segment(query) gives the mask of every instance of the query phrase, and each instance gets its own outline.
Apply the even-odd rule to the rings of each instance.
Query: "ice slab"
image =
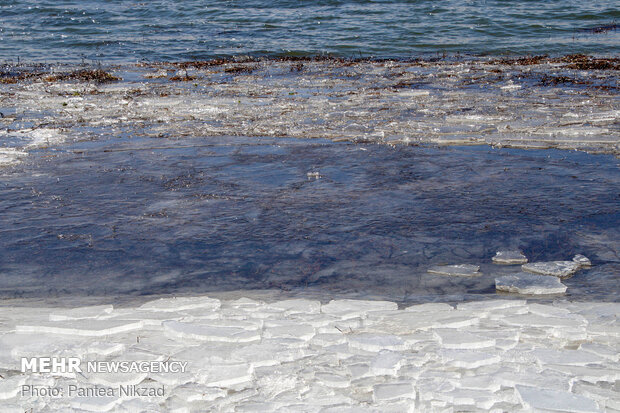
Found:
[[[373,387],[373,400],[376,402],[403,399],[416,399],[416,392],[411,382],[404,382],[402,383],[396,383],[378,384]]]
[[[29,325],[16,325],[16,332],[33,333],[58,334],[94,337],[99,337],[127,332],[137,330],[144,327],[144,323],[140,320],[133,320],[129,321],[121,320],[103,320],[82,319],[78,320],[71,320],[63,322],[45,322]]]
[[[436,329],[434,332],[442,347],[448,349],[475,349],[486,348],[495,346],[496,342],[495,339],[480,336],[456,329]]]
[[[294,299],[290,300],[286,300],[277,302],[270,305],[267,307],[283,311],[287,314],[316,314],[320,313],[321,309],[321,303],[317,301],[302,299]]]
[[[252,367],[245,363],[240,364],[232,364],[214,365],[197,372],[197,381],[208,387],[216,387],[225,388],[234,386],[252,381]]]
[[[239,342],[246,343],[260,340],[261,336],[260,332],[248,330],[236,327],[222,327],[198,325],[174,321],[163,322],[164,330],[172,337],[182,339],[187,338],[206,341],[223,342]]]
[[[562,294],[566,292],[567,288],[558,278],[554,277],[544,276],[521,272],[513,275],[508,275],[496,278],[495,282],[496,288],[499,291],[529,295]]]
[[[387,351],[381,351],[377,357],[373,360],[370,366],[370,370],[373,374],[378,375],[389,375],[396,376],[398,371],[402,365],[405,361],[405,357],[401,354],[397,352]]]
[[[580,264],[572,261],[551,261],[549,262],[538,262],[523,264],[522,269],[527,272],[544,275],[553,276],[560,278],[567,278],[571,276],[581,268]]]
[[[99,306],[85,307],[75,308],[67,310],[53,310],[49,315],[49,321],[59,321],[74,320],[92,318],[97,318],[108,315],[113,311],[113,306],[109,305]]]
[[[321,307],[321,313],[328,314],[342,318],[350,318],[362,316],[371,311],[382,311],[395,310],[398,308],[397,303],[385,301],[367,301],[342,299],[344,300],[331,300],[328,304]]]
[[[206,311],[213,311],[219,309],[221,305],[220,301],[216,299],[205,297],[177,297],[173,298],[164,298],[143,304],[139,309],[143,310],[167,312],[175,312],[194,309],[203,309]]]
[[[517,385],[516,389],[521,401],[529,408],[540,410],[566,412],[582,413],[601,412],[598,406],[594,400],[578,395],[572,393],[527,386]]]
[[[115,396],[96,395],[91,397],[75,397],[70,403],[71,408],[78,410],[82,410],[92,412],[106,412],[111,411],[123,400]],[[105,388],[99,387],[103,392],[108,390]]]
[[[578,264],[582,267],[589,267],[592,265],[590,259],[583,255],[579,254],[578,254],[573,257],[572,261]]]
[[[599,356],[592,353],[579,350],[561,350],[538,348],[531,351],[530,354],[537,358],[542,366],[552,364],[570,366],[583,366],[595,364],[603,364],[607,361]]]
[[[404,350],[406,346],[403,339],[395,335],[363,334],[352,335],[348,337],[349,346],[354,348],[372,352],[377,352],[383,350],[390,350],[397,351]]]
[[[440,353],[445,362],[457,368],[474,369],[481,367],[499,363],[501,359],[498,354],[494,354],[480,351],[466,350],[441,350]]]
[[[0,380],[0,400],[4,400],[11,399],[17,396],[26,381],[26,377],[23,375],[14,375],[16,376],[7,377]]]
[[[475,265],[465,264],[457,264],[455,265],[437,265],[432,267],[427,270],[427,272],[433,274],[450,276],[465,277],[469,277],[480,276],[481,274],[479,271],[480,267]]]
[[[510,250],[508,251],[497,251],[495,256],[492,259],[493,262],[497,264],[513,265],[514,264],[522,264],[527,263],[528,259],[521,251],[517,250]]]

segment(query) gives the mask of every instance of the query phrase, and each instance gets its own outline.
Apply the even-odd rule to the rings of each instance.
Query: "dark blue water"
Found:
[[[192,294],[261,289],[328,296],[374,297],[402,301],[422,301],[495,296],[494,277],[519,268],[493,265],[490,259],[498,249],[519,248],[533,261],[569,259],[578,252],[587,255],[595,265],[565,281],[572,299],[617,301],[620,291],[620,217],[618,210],[620,183],[617,160],[613,156],[561,151],[494,150],[488,147],[446,148],[343,144],[314,140],[207,137],[173,141],[112,135],[108,141],[83,142],[37,151],[22,164],[5,170],[0,178],[0,297],[131,296],[147,294]],[[481,264],[484,276],[469,279],[427,275],[429,266],[448,263]],[[318,171],[321,178],[306,175]]]
[[[204,59],[220,56],[257,55],[334,54],[344,56],[404,57],[429,53],[508,54],[553,54],[582,53],[600,55],[614,55],[620,51],[620,36],[614,22],[620,17],[620,5],[616,0],[586,1],[531,0],[445,1],[364,1],[360,0],[330,1],[258,0],[240,1],[188,1],[156,0],[152,1],[52,0],[5,0],[0,3],[0,59],[45,62],[57,61],[74,62],[93,60],[108,62],[121,62]],[[607,29],[589,30],[606,25]]]

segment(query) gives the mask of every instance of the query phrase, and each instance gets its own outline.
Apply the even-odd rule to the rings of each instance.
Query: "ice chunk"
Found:
[[[173,312],[200,308],[209,311],[214,311],[219,309],[221,305],[219,300],[206,297],[176,297],[172,298],[164,298],[157,300],[148,302],[142,305],[139,309],[143,310],[167,312]]]
[[[517,385],[516,390],[523,404],[527,407],[538,410],[583,413],[588,412],[601,412],[594,400],[568,392],[552,390],[542,388],[519,385]]]
[[[442,312],[455,310],[451,305],[444,303],[426,303],[424,304],[420,304],[411,306],[404,309],[404,311],[411,312],[424,312],[428,313],[429,312],[442,311]]]
[[[26,376],[22,375],[17,375],[9,377],[0,380],[0,400],[5,400],[10,399],[18,395],[21,389],[21,387],[26,381]]]
[[[290,300],[280,301],[269,305],[268,307],[271,308],[283,311],[287,314],[316,314],[320,313],[321,305],[319,301],[308,300],[304,299],[292,299]]]
[[[350,379],[344,376],[338,374],[328,373],[315,373],[315,379],[320,383],[328,387],[337,388],[348,388],[351,383]]]
[[[470,369],[474,369],[479,367],[499,363],[501,358],[497,354],[468,350],[441,350],[440,353],[444,361],[456,367]]]
[[[585,319],[579,315],[573,314],[569,317],[566,316],[562,317],[555,317],[543,316],[536,314],[523,314],[521,315],[516,315],[503,318],[502,323],[503,323],[513,326],[517,326],[523,329],[526,328],[537,328],[556,329],[571,328],[585,326],[587,323]]]
[[[403,399],[416,399],[416,393],[413,384],[410,382],[403,382],[401,383],[394,383],[378,384],[373,387],[373,399],[375,402],[379,402]]]
[[[542,348],[538,348],[531,351],[531,354],[537,358],[542,366],[549,364],[572,366],[584,366],[592,364],[598,364],[605,363],[605,360],[601,357],[591,353],[580,350],[558,350]]]
[[[369,301],[344,299],[342,300],[333,300],[328,304],[321,307],[321,313],[328,314],[345,319],[352,318],[364,315],[371,311],[378,311],[395,310],[398,308],[397,303],[385,301]]]
[[[520,308],[526,308],[527,300],[520,300],[492,299],[494,300],[472,301],[457,304],[457,310],[462,311],[470,311],[479,314],[482,312],[495,312],[507,309]]]
[[[102,395],[96,394],[89,397],[77,397],[71,400],[70,404],[73,409],[79,409],[94,412],[105,412],[110,411],[116,407],[123,400],[115,396],[107,395]],[[110,391],[111,395],[115,389],[109,388],[98,387],[98,389],[104,392]]]
[[[560,278],[568,278],[580,269],[580,264],[572,261],[552,261],[548,262],[538,262],[523,264],[522,269],[527,272],[544,275],[553,276]]]
[[[495,282],[496,288],[499,291],[529,295],[560,294],[565,293],[567,288],[558,278],[546,276],[536,275],[522,272],[512,275],[508,275],[496,278]]]
[[[315,334],[315,330],[311,325],[298,323],[290,321],[285,322],[281,321],[276,323],[265,323],[264,337],[273,339],[288,338],[300,339],[306,341],[311,339]]]
[[[609,346],[604,345],[595,343],[582,343],[578,349],[589,352],[597,355],[611,360],[617,363],[620,359],[620,353],[615,349]]]
[[[479,336],[455,329],[437,329],[433,331],[443,347],[447,349],[473,349],[486,348],[495,346],[495,340],[491,338]]]
[[[466,277],[478,276],[482,275],[479,272],[480,267],[475,265],[465,264],[459,264],[455,265],[437,265],[432,267],[428,269],[428,273],[442,275],[453,276]]]
[[[49,315],[49,321],[59,321],[74,320],[92,318],[96,318],[110,314],[113,310],[113,306],[109,305],[101,305],[103,306],[82,307],[65,310],[57,309],[53,310]]]
[[[219,388],[209,387],[195,383],[187,383],[174,388],[174,395],[188,402],[201,401],[212,401],[218,398],[226,397],[227,391]]]
[[[511,250],[509,251],[497,251],[495,256],[492,259],[493,262],[497,264],[507,264],[505,265],[522,264],[527,263],[528,259],[521,251],[515,250]]]
[[[363,334],[358,334],[349,336],[349,343],[350,347],[371,352],[377,352],[383,350],[389,350],[400,351],[405,349],[405,343],[403,339],[394,335],[382,335],[362,333]]]
[[[225,388],[241,384],[252,381],[252,367],[245,363],[241,364],[232,364],[214,365],[199,371],[196,376],[198,381],[208,387],[220,387]]]
[[[64,322],[45,322],[28,325],[16,325],[16,332],[58,334],[97,337],[122,333],[143,328],[145,324],[140,320],[133,320],[129,321],[123,320],[108,320],[85,319],[81,320],[72,320]]]
[[[223,342],[238,342],[245,343],[260,340],[261,336],[260,331],[252,331],[237,327],[228,327],[206,326],[180,322],[176,321],[163,322],[164,331],[172,337],[177,338],[187,338],[206,341]]]
[[[571,377],[573,382],[581,380],[582,381],[595,384],[601,382],[605,382],[614,383],[618,380],[620,380],[620,370],[616,369],[602,368],[590,366],[584,367],[585,366],[565,365],[550,365],[545,366],[549,369],[563,373]]]
[[[346,336],[342,333],[339,332],[335,333],[323,333],[315,335],[312,339],[311,344],[323,347],[342,344],[346,342]]]
[[[573,257],[572,261],[578,264],[582,267],[589,267],[592,265],[590,259],[589,259],[583,255],[579,254],[578,254]]]
[[[375,358],[370,366],[370,370],[376,375],[390,375],[395,376],[400,368],[405,359],[402,355],[397,352],[387,351],[381,351],[377,357]]]

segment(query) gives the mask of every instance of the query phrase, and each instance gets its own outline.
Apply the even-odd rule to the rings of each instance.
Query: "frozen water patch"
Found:
[[[427,272],[433,274],[450,276],[463,277],[474,277],[482,275],[479,273],[480,267],[475,265],[467,264],[457,264],[455,265],[442,265],[434,266],[428,269]]]
[[[581,266],[582,267],[591,267],[592,264],[591,263],[590,259],[583,255],[579,254],[578,254],[573,257],[573,262],[575,262]]]
[[[581,267],[579,263],[572,261],[553,261],[549,262],[534,262],[521,265],[523,270],[531,273],[557,277],[562,279],[570,277],[578,271]]]
[[[521,251],[515,250],[509,251],[497,251],[496,255],[492,259],[493,262],[497,264],[513,265],[516,264],[523,264],[527,263],[528,259]]]
[[[500,277],[495,280],[496,289],[499,291],[529,295],[562,294],[566,292],[567,288],[558,278],[521,272],[517,274]]]

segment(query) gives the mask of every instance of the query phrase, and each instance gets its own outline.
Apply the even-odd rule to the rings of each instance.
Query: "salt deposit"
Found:
[[[246,299],[223,301],[204,297],[159,299],[137,307],[119,308],[104,306],[64,309],[28,309],[0,308],[0,317],[11,316],[14,326],[0,323],[0,397],[4,411],[65,411],[69,410],[134,412],[139,411],[309,411],[318,412],[363,411],[517,411],[546,410],[570,412],[614,411],[620,404],[620,395],[615,388],[620,377],[620,335],[614,327],[620,304],[555,301],[545,304],[516,300],[496,300],[461,303],[455,307],[437,302],[400,309],[391,302],[336,300],[323,305],[317,301],[298,299],[270,303]],[[112,362],[187,363],[185,371],[102,372],[92,371],[79,374],[56,372],[35,373],[21,370],[21,357],[79,357],[85,370],[87,361]],[[149,313],[161,315],[161,323],[145,323],[138,319]],[[65,392],[56,398],[34,394],[43,388]],[[120,386],[134,386],[146,395],[120,393]],[[558,278],[531,274],[520,275],[559,282]],[[69,394],[69,389],[90,389],[90,394]],[[96,388],[103,396],[93,394]]]

